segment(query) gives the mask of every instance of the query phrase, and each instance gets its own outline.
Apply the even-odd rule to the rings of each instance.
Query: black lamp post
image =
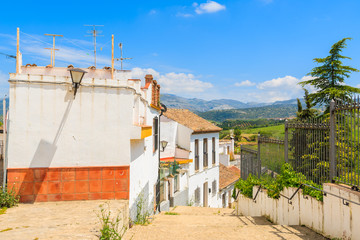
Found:
[[[78,68],[72,68],[70,69],[69,69],[73,85],[74,93],[74,100],[76,95],[77,90],[79,87],[83,78],[84,74],[88,72]]]

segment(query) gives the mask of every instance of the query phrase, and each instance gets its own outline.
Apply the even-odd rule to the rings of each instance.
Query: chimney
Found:
[[[145,84],[150,83],[152,83],[153,79],[153,76],[151,74],[147,74],[145,77]]]

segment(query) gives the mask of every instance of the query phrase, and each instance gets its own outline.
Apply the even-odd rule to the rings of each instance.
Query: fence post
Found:
[[[285,132],[284,147],[284,156],[285,154],[284,159],[287,164],[288,162],[288,121],[286,118],[285,123]]]
[[[336,176],[336,161],[335,159],[336,155],[335,136],[336,132],[335,115],[335,101],[333,100],[331,100],[330,105],[330,131],[329,148],[330,172],[330,181],[333,181],[335,176]]]
[[[260,145],[261,145],[260,142],[260,134],[258,134],[258,149],[257,153],[258,167],[258,176],[260,179],[261,175],[261,164],[260,151],[261,153],[260,148],[261,148]]]

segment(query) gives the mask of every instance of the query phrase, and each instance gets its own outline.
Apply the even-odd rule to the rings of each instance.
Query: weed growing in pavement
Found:
[[[150,214],[149,210],[146,207],[146,205],[143,193],[140,193],[138,199],[138,200],[136,204],[137,208],[136,218],[134,222],[134,224],[140,225],[144,225],[150,223],[149,218]]]
[[[120,225],[122,221],[121,216],[120,218],[121,212],[122,211],[118,211],[115,216],[115,217],[111,216],[110,206],[107,202],[107,208],[104,207],[104,205],[99,205],[100,211],[97,215],[99,219],[101,224],[100,235],[98,235],[99,239],[102,240],[121,240],[126,230],[126,227]]]

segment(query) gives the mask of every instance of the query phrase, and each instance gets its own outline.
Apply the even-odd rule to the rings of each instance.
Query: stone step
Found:
[[[252,225],[236,227],[230,226],[220,226],[222,225],[215,226],[204,223],[202,226],[198,225],[190,226],[179,223],[176,225],[162,225],[136,226],[131,229],[129,229],[123,239],[128,240],[132,239],[133,240],[153,239],[162,240],[170,239],[175,240],[180,240],[184,239],[189,240],[198,240],[221,239],[231,240],[234,239],[259,239],[263,240],[270,239],[268,240],[283,239],[299,239],[318,240],[326,239],[305,227],[297,226],[265,225]]]

